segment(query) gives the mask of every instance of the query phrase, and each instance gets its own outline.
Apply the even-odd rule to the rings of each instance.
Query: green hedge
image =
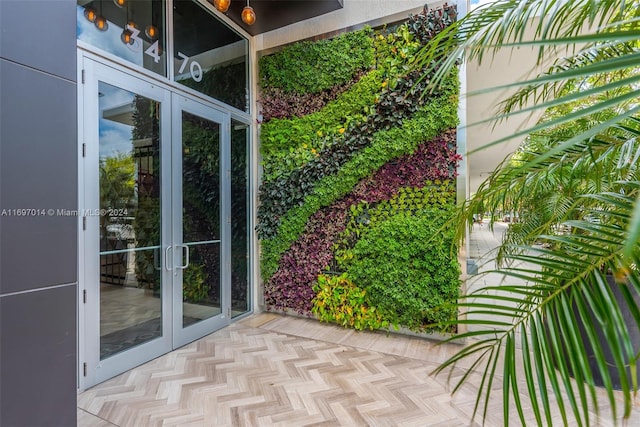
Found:
[[[366,69],[372,66],[374,61],[374,50],[370,27],[357,31],[343,34],[332,39],[316,41],[306,41],[287,46],[280,52],[261,58],[259,65],[261,83],[262,87],[270,87],[279,88],[287,92],[310,93],[316,93],[347,82],[355,75],[358,70]]]
[[[366,108],[374,105],[383,82],[383,73],[378,70],[373,70],[363,77],[335,100],[329,103],[319,111],[302,117],[289,119],[273,119],[261,125],[260,133],[264,172],[263,179],[269,180],[293,170],[308,161],[310,156],[321,149],[324,144],[331,143],[353,121],[363,121],[366,115]]]
[[[454,304],[459,295],[460,272],[452,229],[443,227],[448,215],[441,210],[431,210],[427,209],[415,215],[409,212],[400,212],[396,215],[365,231],[352,250],[353,256],[348,263],[347,274],[355,285],[366,290],[369,304],[377,309],[384,319],[395,325],[402,325],[417,331],[430,331],[435,329],[429,325],[456,319],[457,312]]]
[[[262,240],[262,261],[261,268],[262,278],[266,282],[278,268],[279,258],[301,234],[308,219],[312,214],[321,208],[329,205],[350,192],[359,181],[373,173],[388,161],[403,155],[412,153],[420,143],[430,140],[443,131],[457,125],[457,89],[458,83],[457,76],[452,76],[443,87],[441,95],[430,100],[428,104],[413,118],[405,121],[401,127],[394,128],[376,133],[370,146],[363,149],[340,169],[338,174],[323,178],[315,187],[312,194],[306,197],[303,205],[291,209],[283,216],[277,237]]]

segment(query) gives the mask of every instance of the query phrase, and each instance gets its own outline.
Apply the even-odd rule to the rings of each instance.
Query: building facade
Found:
[[[77,0],[35,1],[0,0],[0,258],[0,426],[75,425],[77,392],[214,331],[260,308],[257,244],[253,231],[259,173],[257,143],[256,67],[258,55],[285,44],[365,25],[380,25],[402,19],[422,8],[424,2],[343,1],[252,1],[258,19],[252,27],[241,22],[242,2],[235,2],[225,15],[206,0]]]
[[[0,0],[0,293],[0,426],[76,425],[76,393],[262,309],[257,240],[254,233],[259,175],[257,89],[257,58],[294,41],[327,36],[367,25],[374,27],[399,21],[421,10],[425,1],[341,0],[293,1],[251,1],[258,19],[249,27],[240,18],[245,2],[232,1],[230,9],[222,14],[208,0]],[[457,151],[465,157],[459,168],[458,197],[464,198],[518,144],[466,155],[497,135],[491,124],[466,128],[465,123],[483,121],[501,94],[483,94],[461,100]],[[496,56],[492,64],[463,64],[461,74],[462,94],[491,85],[508,68],[512,79],[523,78],[534,69],[535,56],[524,49]],[[498,128],[506,136],[521,124],[512,122]],[[459,1],[458,14],[466,13],[467,1]]]
[[[75,425],[76,415],[75,401],[77,390],[77,306],[78,284],[78,235],[77,218],[55,214],[58,209],[76,209],[78,205],[77,107],[75,1],[2,1],[0,5],[0,202],[2,212],[0,220],[0,426],[46,425]],[[23,24],[28,21],[31,28],[47,29],[46,34],[23,29]]]

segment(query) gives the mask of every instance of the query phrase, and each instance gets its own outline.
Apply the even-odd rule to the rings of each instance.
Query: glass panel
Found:
[[[166,64],[164,19],[164,6],[162,0],[77,0],[77,38],[96,47],[115,55],[125,60],[166,77]]]
[[[248,99],[248,41],[228,27],[200,5],[190,0],[174,2],[175,81],[241,110],[249,112]]]
[[[248,166],[248,125],[232,119],[231,146],[231,279],[232,287],[231,291],[232,317],[237,316],[250,310],[249,297],[250,299],[248,275]]]
[[[162,335],[161,289],[160,210],[160,158],[159,121],[160,103],[122,89],[99,82],[99,135],[100,249],[100,359],[105,358],[143,343]]]
[[[183,253],[183,265],[188,264],[183,273],[183,327],[222,313],[221,312],[220,271],[220,177],[219,173],[220,145],[220,125],[216,123],[183,111],[182,115],[183,213],[183,241],[189,250],[188,258]]]

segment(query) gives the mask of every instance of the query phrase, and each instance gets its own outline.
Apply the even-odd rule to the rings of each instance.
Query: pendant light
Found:
[[[132,45],[136,42],[133,36],[133,31],[128,27],[131,27],[135,29],[136,25],[134,21],[129,19],[129,5],[127,2],[126,7],[126,19],[123,31],[121,35],[121,40],[124,44],[128,45]],[[118,5],[118,0],[114,0]],[[121,0],[123,5],[125,0]]]
[[[97,16],[96,10],[90,7],[86,7],[84,11],[84,15],[87,20],[92,23],[95,23]]]
[[[256,19],[256,15],[253,9],[249,4],[249,0],[247,0],[247,6],[244,7],[241,14],[242,21],[248,25],[252,25],[255,23]]]
[[[146,27],[145,32],[146,36],[153,41],[158,37],[158,29],[152,24],[151,24]]]
[[[103,6],[102,5],[102,0],[100,0],[99,4],[100,6],[99,8],[100,12],[99,16],[97,16],[94,22],[94,24],[98,30],[103,31],[107,31],[108,29],[108,23],[107,19],[103,16],[102,11]]]
[[[131,45],[134,43],[133,35],[132,31],[127,28],[125,28],[122,33],[121,36],[121,40],[124,44]]]
[[[231,2],[231,0],[214,0],[213,3],[217,10],[218,10],[223,13],[227,12],[230,6]]]
[[[106,19],[102,16],[98,16],[95,21],[94,24],[98,30],[103,31],[107,31],[108,29],[108,23]]]

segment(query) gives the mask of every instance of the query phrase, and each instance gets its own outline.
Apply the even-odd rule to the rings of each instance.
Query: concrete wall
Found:
[[[524,81],[536,75],[542,68],[536,65],[536,52],[534,48],[504,48],[492,57],[490,53],[481,64],[474,60],[466,64],[466,93],[462,100],[466,107],[466,116],[464,120],[469,127],[465,128],[469,185],[469,191],[471,195],[496,167],[503,160],[512,154],[524,140],[524,137],[513,138],[494,147],[482,148],[493,141],[513,135],[517,131],[534,125],[542,115],[542,109],[531,114],[525,114],[513,116],[495,126],[494,122],[480,123],[493,117],[498,113],[500,103],[510,95],[516,92],[516,88],[503,89],[484,93],[481,91],[518,81]]]
[[[76,426],[76,373],[77,217],[56,216],[56,209],[77,209],[77,184],[75,0],[38,1],[34,0],[0,0],[0,212],[0,391],[0,426]]]
[[[538,47],[525,47],[511,48],[501,48],[496,52],[487,52],[481,63],[476,60],[469,61],[466,65],[466,89],[462,98],[462,102],[466,108],[465,116],[460,119],[468,125],[465,130],[469,184],[467,196],[474,193],[477,188],[500,163],[512,154],[525,139],[524,136],[510,138],[498,145],[491,147],[485,145],[503,138],[507,138],[517,132],[534,126],[542,117],[544,109],[510,116],[506,121],[481,123],[500,114],[500,103],[521,88],[520,86],[487,91],[488,89],[528,80],[544,72],[560,57],[573,53],[573,48],[562,49],[555,55],[548,54],[541,63],[537,65]],[[535,28],[539,23],[539,18],[533,18],[528,29],[524,33],[524,40],[534,39]],[[525,106],[533,106],[532,101]]]

